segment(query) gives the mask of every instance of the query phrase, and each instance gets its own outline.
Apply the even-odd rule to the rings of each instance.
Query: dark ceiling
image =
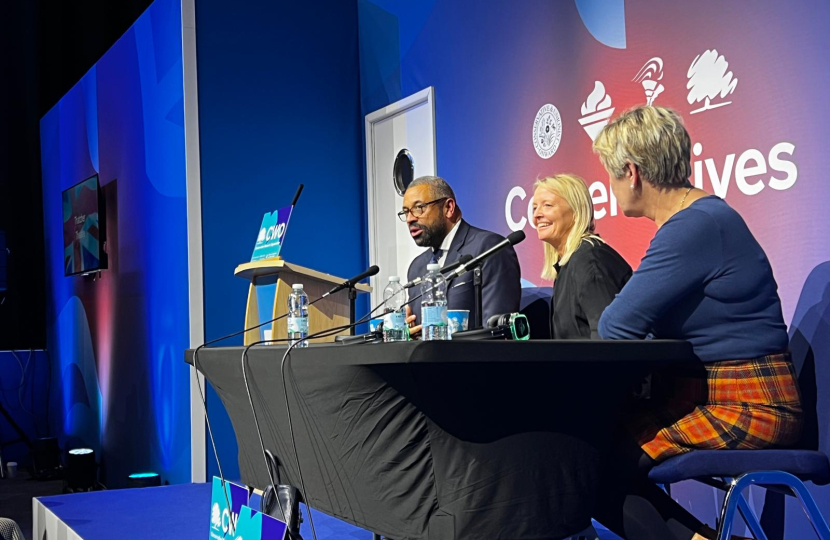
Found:
[[[4,13],[0,20],[0,151],[0,231],[4,231],[8,250],[8,290],[0,294],[0,350],[42,348],[46,347],[46,285],[43,267],[44,249],[39,134],[39,120],[92,66],[115,42],[150,4],[151,0],[92,0],[78,1],[12,0],[4,4]]]

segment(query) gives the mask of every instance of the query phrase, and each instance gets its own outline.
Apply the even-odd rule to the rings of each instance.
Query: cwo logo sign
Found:
[[[537,154],[544,159],[548,159],[554,155],[557,150],[561,140],[562,132],[562,123],[560,114],[557,108],[551,104],[546,104],[539,110],[534,121],[533,128],[533,143]]]
[[[221,509],[218,503],[214,503],[212,507],[211,516],[211,528],[222,533],[222,538],[229,534],[234,535],[239,516],[236,514],[232,514],[227,508]],[[211,538],[221,538],[213,534],[212,533]]]
[[[266,228],[261,228],[257,240],[258,243],[271,241],[279,239],[282,237],[286,227],[286,223],[281,223],[276,226],[272,225]]]

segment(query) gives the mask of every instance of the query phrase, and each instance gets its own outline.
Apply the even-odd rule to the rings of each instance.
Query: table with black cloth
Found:
[[[461,341],[386,343],[345,346],[334,344],[292,350],[283,369],[293,430],[309,504],[315,509],[396,540],[435,539],[558,539],[588,527],[600,477],[600,453],[610,440],[621,404],[631,394],[632,384],[647,373],[697,364],[688,343],[677,341],[574,341]],[[243,380],[241,347],[200,350],[196,367],[216,389],[231,418],[239,445],[239,465],[243,483],[263,489],[270,483]],[[279,458],[281,482],[302,485],[291,441],[280,363],[286,348],[264,346],[250,349],[245,367],[265,446]],[[193,365],[193,351],[187,351],[186,360]]]

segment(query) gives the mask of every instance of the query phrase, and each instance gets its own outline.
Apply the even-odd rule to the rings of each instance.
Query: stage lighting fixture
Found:
[[[56,437],[48,437],[46,438],[39,438],[34,440],[31,447],[34,477],[41,479],[52,477],[60,474],[61,470],[61,451]]]
[[[93,450],[88,448],[75,448],[68,451],[66,478],[67,489],[72,492],[81,491],[89,491],[93,489],[97,482],[97,464],[95,460],[95,454]]]
[[[140,473],[135,473],[128,476],[128,487],[132,488],[153,487],[161,485],[161,480],[159,474],[154,472],[144,472]]]

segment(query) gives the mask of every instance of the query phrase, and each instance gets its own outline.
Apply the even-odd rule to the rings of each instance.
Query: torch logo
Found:
[[[612,105],[611,97],[607,94],[603,83],[599,81],[595,81],[595,87],[581,107],[581,111],[582,117],[578,120],[593,142],[601,131],[607,124],[615,109]]]
[[[657,57],[653,57],[646,62],[638,72],[633,81],[641,83],[644,89],[647,100],[647,105],[651,106],[660,93],[664,91],[664,86],[658,82],[663,79],[663,62],[661,58]]]

